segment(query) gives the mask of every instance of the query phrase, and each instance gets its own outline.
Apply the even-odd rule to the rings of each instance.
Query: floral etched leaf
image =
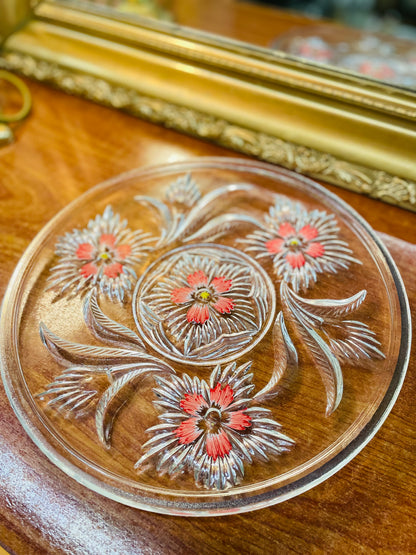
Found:
[[[184,215],[179,212],[172,211],[171,207],[167,205],[163,202],[153,198],[141,195],[135,196],[135,201],[141,204],[147,205],[155,211],[156,211],[159,217],[161,225],[161,234],[156,246],[159,248],[166,245],[175,240],[178,228],[183,221]]]
[[[166,202],[142,195],[136,196],[135,200],[152,208],[158,213],[162,228],[161,235],[157,246],[161,247],[178,240],[188,241],[198,239],[210,240],[223,234],[230,230],[231,226],[245,224],[262,225],[249,215],[228,214],[224,216],[214,217],[222,205],[221,199],[227,199],[241,196],[249,198],[259,198],[259,190],[251,184],[232,184],[217,188],[202,196],[190,173],[184,178],[180,178],[174,183],[169,186],[165,196]]]
[[[80,366],[68,368],[50,384],[46,387],[45,391],[38,395],[42,399],[50,397],[48,405],[79,415],[95,404],[100,396],[96,409],[96,425],[98,436],[104,445],[108,446],[115,417],[120,407],[126,401],[121,392],[127,384],[154,372],[174,372],[171,366],[163,361],[143,351],[142,346],[139,345],[140,350],[85,345],[67,341],[54,334],[41,324],[40,329],[41,337],[48,350],[59,362],[68,365],[79,362]],[[114,340],[119,336],[137,343],[133,332],[106,317],[99,308],[94,297],[89,297],[86,302],[86,320],[94,326],[99,336]]]
[[[227,213],[213,218],[195,232],[184,239],[184,242],[189,242],[197,240],[202,241],[212,241],[232,231],[236,228],[249,225],[259,227],[261,224],[254,218],[245,214]]]
[[[358,309],[365,299],[367,294],[367,290],[363,290],[350,297],[345,299],[306,299],[292,291],[292,295],[296,300],[297,304],[304,309],[318,318],[322,323],[327,319],[336,319],[346,315]]]
[[[155,465],[158,472],[173,476],[182,472],[192,472],[196,483],[211,489],[223,490],[239,483],[243,477],[245,463],[252,464],[255,460],[268,461],[270,457],[277,456],[290,449],[294,442],[280,431],[280,425],[271,418],[271,412],[261,407],[252,406],[252,376],[249,372],[252,363],[243,364],[238,367],[233,363],[223,369],[218,365],[212,372],[209,384],[197,377],[191,378],[186,374],[181,377],[173,376],[168,379],[157,377],[158,387],[154,390],[157,397],[155,404],[162,412],[159,417],[161,423],[147,430],[152,437],[143,446],[144,453],[136,464],[136,468],[142,471]]]
[[[338,406],[342,398],[343,392],[343,377],[339,361],[319,334],[311,325],[311,315],[306,312],[298,305],[294,294],[283,281],[281,287],[282,300],[289,309],[292,315],[300,325],[299,331],[309,350],[316,364],[325,388],[327,398],[326,415],[328,416],[334,412]]]
[[[343,389],[343,378],[340,363],[347,362],[361,362],[374,358],[384,358],[379,342],[376,338],[376,334],[364,323],[354,320],[341,320],[342,316],[356,310],[364,301],[366,294],[364,290],[346,299],[332,300],[327,299],[317,300],[306,299],[301,297],[289,288],[287,284],[282,281],[281,288],[282,299],[293,317],[300,325],[299,330],[316,363],[327,393],[327,404],[326,415],[331,414],[337,407],[342,399]]]
[[[126,220],[121,220],[119,214],[114,214],[111,206],[107,206],[102,215],[97,215],[95,219],[90,220],[86,228],[82,229],[76,229],[59,238],[56,247],[56,254],[59,258],[59,262],[51,270],[48,288],[57,291],[59,296],[66,295],[71,296],[94,289],[103,294],[111,300],[122,302],[128,298],[137,278],[134,268],[136,264],[140,263],[151,248],[154,239],[149,234],[142,231],[132,231],[128,229]]]
[[[335,217],[331,214],[317,210],[307,211],[300,203],[296,203],[284,198],[278,198],[265,218],[261,228],[240,241],[245,245],[246,252],[254,253],[257,259],[271,259],[277,277],[285,282],[290,283],[295,291],[305,290],[316,282],[320,273],[335,273],[341,269],[347,270],[351,262],[360,263],[353,255],[346,242],[339,239],[339,230]]]
[[[377,358],[384,358],[384,354],[379,350],[380,342],[376,339],[375,334],[366,324],[356,320],[341,320],[341,317],[358,309],[366,297],[367,291],[363,290],[346,299],[306,299],[301,297],[294,292],[290,293],[297,306],[303,310],[302,315],[305,321],[310,325],[318,327],[328,341],[331,352],[342,362],[354,360],[358,362],[364,359]]]
[[[152,358],[142,352],[124,348],[117,348],[88,345],[67,341],[61,338],[52,332],[41,322],[40,327],[41,338],[48,351],[61,363],[68,365],[77,364],[98,366],[105,365],[109,366],[123,362],[142,361],[143,357]]]
[[[121,374],[106,390],[100,399],[97,406],[95,419],[98,437],[105,447],[109,447],[112,429],[115,418],[119,410],[126,400],[123,394],[123,390],[126,386],[154,372],[175,372],[167,363],[157,363],[143,362],[131,365],[127,368],[120,369],[117,373]],[[114,368],[115,375],[118,369]]]
[[[338,324],[335,324],[330,327],[332,334],[337,334],[337,338],[330,334],[328,330],[324,330],[328,338],[331,351],[335,354],[340,362],[349,362],[353,361],[358,362],[367,359],[381,359],[386,357],[380,349],[380,343],[376,338],[376,334],[365,324],[359,321],[345,320]]]
[[[106,315],[103,312],[99,306],[96,295],[92,293],[88,295],[84,303],[84,319],[88,327],[98,339],[118,345],[124,344],[131,348],[143,350],[144,346],[142,340],[130,329],[112,320]]]
[[[66,369],[49,384],[46,386],[45,390],[36,396],[42,400],[48,399],[47,406],[55,408],[68,414],[74,413],[78,416],[84,415],[97,401],[98,396],[105,388],[109,382],[109,376],[106,368],[100,368],[84,366],[74,366]]]
[[[338,407],[343,395],[343,376],[339,361],[327,344],[315,330],[305,326],[301,332],[303,337],[315,361],[326,391],[327,400],[326,411],[326,416],[332,414]]]
[[[195,230],[199,230],[208,220],[212,221],[214,218],[214,214],[222,204],[221,199],[236,199],[241,196],[247,199],[254,199],[259,197],[259,191],[254,185],[243,183],[237,183],[220,187],[209,192],[202,197],[193,207],[187,215],[179,229],[177,237],[184,240]],[[251,223],[255,222],[255,225],[258,225],[257,221],[253,219]]]
[[[251,342],[255,332],[251,331],[244,331],[234,334],[223,334],[217,339],[192,351],[192,358],[196,358],[203,357],[208,359],[217,358],[237,353],[245,346]]]
[[[196,205],[201,198],[201,194],[197,185],[192,178],[192,176],[189,172],[186,176],[180,177],[167,188],[165,195],[165,202],[160,201],[151,197],[140,195],[135,197],[136,202],[146,205],[154,209],[158,214],[161,224],[161,234],[158,242],[157,247],[162,247],[176,240],[180,234],[186,215],[192,207]]]
[[[290,337],[285,324],[283,312],[279,312],[276,318],[273,330],[273,348],[274,360],[273,371],[270,379],[266,386],[253,397],[258,402],[274,397],[278,392],[278,387],[281,379],[289,366],[297,367],[298,361],[298,357],[296,349]]]

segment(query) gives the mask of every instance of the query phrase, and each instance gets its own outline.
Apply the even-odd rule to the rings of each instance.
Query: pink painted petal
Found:
[[[171,301],[176,304],[182,304],[188,302],[192,300],[192,293],[195,291],[191,288],[185,287],[181,287],[183,288],[178,288],[174,289],[171,293]]]
[[[234,394],[232,388],[228,384],[221,390],[221,384],[217,383],[215,388],[210,390],[210,398],[211,402],[216,404],[222,409],[226,409],[232,402],[234,398]]]
[[[278,232],[279,236],[284,238],[291,235],[296,235],[296,231],[293,227],[289,222],[285,222],[280,225]]]
[[[224,297],[218,297],[218,299],[214,305],[213,303],[213,307],[220,313],[223,314],[227,313],[228,315],[234,309],[235,305],[232,299],[231,299]]]
[[[95,250],[95,248],[92,244],[88,243],[81,243],[78,247],[75,253],[78,259],[86,260],[90,260],[93,258],[93,254]]]
[[[242,410],[229,413],[229,420],[227,424],[229,427],[235,430],[242,431],[251,426],[251,417]]]
[[[93,263],[90,262],[82,266],[79,271],[81,274],[85,279],[97,274],[98,270],[97,266]]]
[[[195,417],[193,418],[189,418],[181,423],[179,427],[173,432],[179,440],[179,444],[189,444],[193,442],[201,435],[202,431],[198,426],[199,418]]]
[[[275,238],[275,239],[270,240],[265,243],[265,246],[269,253],[274,254],[278,253],[282,251],[282,247],[284,243],[284,240],[279,238]]]
[[[115,262],[108,265],[104,267],[104,273],[107,277],[112,278],[116,278],[121,274],[123,273],[123,266],[119,263]]]
[[[307,240],[312,240],[318,237],[319,233],[317,229],[318,228],[313,227],[308,224],[299,230],[298,234]]]
[[[204,323],[210,318],[209,309],[207,305],[195,303],[187,312],[187,318],[188,322],[192,322],[200,324]]]
[[[116,237],[112,234],[102,234],[99,240],[100,244],[102,245],[106,245],[110,247],[114,247],[115,241],[116,241]]]
[[[308,255],[314,258],[317,258],[323,256],[325,252],[325,248],[322,244],[318,242],[315,242],[310,244],[308,248],[305,252]]]
[[[131,246],[128,244],[123,244],[121,245],[120,245],[115,249],[116,255],[118,258],[123,260],[131,254]]]
[[[215,290],[217,293],[221,293],[226,292],[230,290],[232,284],[232,280],[231,279],[227,279],[224,277],[216,277],[212,280],[211,285]]]
[[[289,252],[286,256],[286,260],[294,269],[296,268],[300,268],[306,263],[304,255],[300,252],[296,253]]]
[[[193,393],[186,393],[184,397],[180,402],[180,406],[183,410],[189,414],[196,416],[199,412],[202,407],[209,407],[206,401],[202,395]]]
[[[208,434],[206,441],[206,450],[208,455],[215,461],[219,457],[223,457],[231,451],[232,447],[227,435],[223,429],[219,433],[215,434]]]
[[[200,270],[192,274],[188,275],[187,279],[188,283],[191,287],[195,288],[208,285],[208,279],[204,272]]]

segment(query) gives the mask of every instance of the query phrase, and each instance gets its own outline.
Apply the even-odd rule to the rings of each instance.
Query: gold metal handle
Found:
[[[28,88],[24,82],[19,78],[13,74],[3,70],[0,70],[0,79],[4,80],[10,83],[17,88],[20,93],[22,97],[22,105],[19,111],[11,114],[8,114],[0,112],[0,122],[5,123],[12,123],[20,121],[26,117],[29,113],[32,105],[31,96]]]

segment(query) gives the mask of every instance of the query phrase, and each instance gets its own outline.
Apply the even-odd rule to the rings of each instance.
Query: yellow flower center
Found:
[[[209,292],[207,291],[202,291],[200,294],[200,298],[204,300],[208,300],[210,297],[211,296]]]
[[[106,252],[104,252],[100,254],[100,258],[104,260],[108,260],[110,257],[110,255]]]

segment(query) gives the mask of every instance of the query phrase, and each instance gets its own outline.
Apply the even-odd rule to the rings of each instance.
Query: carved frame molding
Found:
[[[4,42],[0,58],[0,66],[54,86],[69,93],[124,111],[141,118],[218,144],[401,207],[416,211],[416,168],[414,162],[416,143],[416,94],[354,76],[312,66],[239,43],[181,29],[172,29],[160,22],[134,22],[76,9],[64,3],[47,0],[36,8],[31,18]]]

